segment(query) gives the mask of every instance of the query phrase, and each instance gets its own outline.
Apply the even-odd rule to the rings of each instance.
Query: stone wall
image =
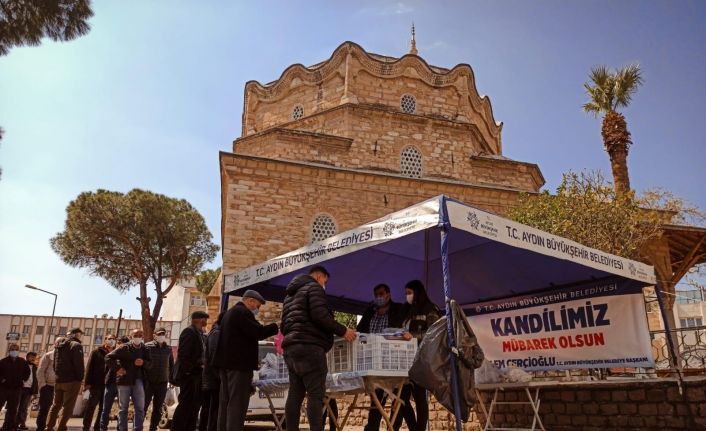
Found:
[[[541,403],[539,408],[540,416],[547,430],[566,431],[579,429],[588,431],[619,430],[693,430],[706,429],[706,380],[693,378],[685,381],[684,394],[680,395],[676,380],[668,379],[632,381],[621,382],[605,381],[580,384],[559,384],[542,388],[540,392]],[[521,427],[531,423],[532,419],[530,407],[525,405],[497,405],[493,417],[493,426]],[[498,401],[523,401],[527,399],[525,393],[518,389],[508,389],[498,394]],[[487,406],[491,392],[482,392]]]
[[[407,146],[414,146],[422,155],[422,176],[427,178],[450,179],[473,183],[511,187],[530,192],[536,192],[545,183],[537,164],[517,162],[500,157],[477,157],[490,152],[476,126],[468,123],[399,113],[394,110],[368,105],[347,104],[337,108],[272,129],[236,140],[233,147],[233,153],[280,159],[322,163],[334,166],[399,173],[401,169],[401,153]]]

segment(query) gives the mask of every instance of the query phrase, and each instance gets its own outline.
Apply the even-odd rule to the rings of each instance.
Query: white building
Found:
[[[190,323],[190,317],[193,312],[198,311],[208,312],[207,301],[207,296],[196,289],[195,280],[191,279],[176,284],[169,292],[163,302],[162,315],[164,320],[179,322],[182,328],[186,328]],[[215,320],[216,316],[211,316],[210,323]]]
[[[128,319],[122,319],[118,330],[118,319],[112,316],[75,317],[55,316],[52,323],[51,316],[21,315],[0,314],[0,355],[5,356],[10,342],[15,342],[20,345],[20,353],[23,357],[30,350],[41,354],[51,349],[57,335],[64,335],[73,328],[78,327],[84,331],[83,341],[84,349],[84,356],[88,357],[92,350],[103,343],[103,339],[106,334],[126,335],[134,329],[142,328],[142,320]],[[157,322],[157,327],[163,327],[167,329],[167,336],[172,347],[177,347],[178,339],[182,327],[179,322],[171,321],[164,319]],[[14,341],[16,335],[18,339]]]

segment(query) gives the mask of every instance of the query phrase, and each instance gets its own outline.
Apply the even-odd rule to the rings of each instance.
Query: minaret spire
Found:
[[[411,32],[411,44],[409,54],[418,55],[418,51],[416,47],[415,32],[415,28],[414,23],[412,23]]]

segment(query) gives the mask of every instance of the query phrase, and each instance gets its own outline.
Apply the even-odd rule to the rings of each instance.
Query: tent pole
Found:
[[[430,230],[426,229],[424,232],[425,237],[424,238],[424,251],[425,255],[424,278],[424,285],[428,287],[429,285],[429,234]]]
[[[456,431],[462,431],[460,400],[460,394],[458,378],[457,359],[454,353],[456,349],[456,342],[454,336],[451,303],[451,288],[448,258],[448,234],[449,224],[448,217],[446,213],[446,203],[443,199],[441,208],[442,212],[442,223],[440,227],[441,241],[441,256],[443,285],[445,300],[445,312],[447,320],[447,326],[449,350],[449,355],[451,366],[451,385]]]
[[[228,307],[228,302],[229,296],[227,293],[223,293],[221,296],[221,298],[220,311],[223,312],[227,311]]]
[[[677,363],[680,359],[673,340],[671,331],[673,331],[669,324],[661,291],[657,283],[654,287],[661,315],[664,324],[670,355],[670,361],[677,373],[679,389],[680,394],[682,394],[683,390],[682,386],[683,380],[682,372],[680,363]]]

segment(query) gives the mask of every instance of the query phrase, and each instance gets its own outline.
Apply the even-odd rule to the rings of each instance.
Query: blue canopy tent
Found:
[[[296,274],[302,273],[315,264],[324,264],[331,275],[326,291],[331,306],[334,310],[360,314],[370,303],[373,285],[380,283],[391,285],[393,298],[401,303],[404,298],[404,286],[407,281],[418,279],[424,282],[430,297],[436,304],[445,304],[450,341],[453,347],[452,324],[448,300],[453,299],[463,307],[476,303],[602,281],[631,281],[636,288],[655,284],[654,270],[650,266],[586,247],[574,242],[512,221],[443,196],[438,196],[377,220],[226,276],[223,303],[227,305],[227,295],[242,295],[246,289],[256,289],[267,299],[281,302],[285,295],[285,287]],[[457,389],[455,373],[455,356],[451,354],[452,366],[452,385]],[[460,416],[456,413],[457,429],[460,429]]]

